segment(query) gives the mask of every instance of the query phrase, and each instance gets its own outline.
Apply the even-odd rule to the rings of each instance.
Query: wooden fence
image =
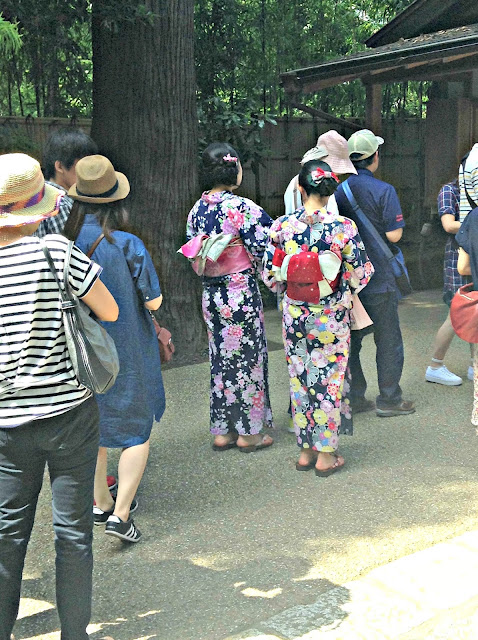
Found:
[[[91,126],[91,119],[83,118],[75,118],[71,119],[59,118],[33,118],[31,115],[26,117],[8,117],[0,118],[0,153],[11,152],[19,150],[26,152],[40,160],[42,155],[43,147],[50,132],[55,128],[72,125],[82,128],[85,132],[89,133]]]
[[[249,166],[245,166],[245,176],[241,193],[253,199],[258,199],[265,210],[275,218],[283,213],[283,194],[290,180],[300,169],[300,160],[306,150],[315,145],[317,138],[331,127],[310,118],[278,119],[277,126],[266,124],[263,134],[264,144],[269,151],[256,177]],[[424,144],[425,121],[417,119],[399,119],[383,123],[385,143],[381,149],[381,165],[377,176],[393,184],[398,191],[406,221],[414,227],[421,225],[423,214],[424,186]],[[91,124],[90,119],[65,119],[6,117],[0,120],[0,152],[11,151],[13,142],[27,147],[28,151],[40,159],[45,141],[52,128],[74,124],[89,132]],[[347,138],[351,131],[338,131]]]
[[[265,125],[264,140],[270,151],[259,171],[257,183],[251,169],[246,167],[243,192],[254,199],[260,194],[260,202],[264,209],[275,217],[283,213],[283,194],[290,180],[300,170],[300,161],[305,151],[315,145],[318,136],[331,128],[305,118],[283,119],[279,120],[277,126]],[[380,168],[376,176],[394,185],[397,190],[402,206],[406,222],[414,228],[420,228],[424,217],[428,215],[428,211],[424,210],[424,145],[425,121],[417,119],[405,119],[385,122],[383,134],[385,142],[381,150],[381,159]],[[350,131],[339,131],[345,137],[350,136]]]
[[[394,185],[399,195],[406,223],[406,227],[402,244],[412,276],[416,286],[440,286],[442,275],[441,271],[442,247],[427,247],[427,254],[425,258],[423,243],[419,235],[422,224],[430,217],[430,205],[425,205],[425,156],[424,145],[426,120],[414,119],[398,119],[384,122],[383,135],[385,142],[381,150],[380,168],[376,176]],[[263,134],[264,144],[270,150],[255,176],[249,165],[245,167],[244,180],[240,193],[257,201],[271,216],[276,217],[283,214],[283,194],[290,180],[300,170],[300,160],[306,150],[314,146],[319,135],[330,129],[327,125],[311,118],[278,119],[277,126],[266,124]],[[40,158],[45,140],[52,128],[74,124],[89,132],[91,121],[87,119],[68,120],[60,119],[6,117],[0,121],[0,152],[13,151],[8,145],[13,139],[19,141],[23,150]],[[345,137],[350,136],[350,131],[337,129]]]

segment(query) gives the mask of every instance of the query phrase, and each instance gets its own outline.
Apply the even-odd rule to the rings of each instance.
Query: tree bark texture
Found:
[[[172,333],[176,348],[175,360],[181,362],[194,361],[206,348],[205,330],[200,307],[201,287],[187,260],[175,251],[185,242],[185,226],[188,212],[198,196],[197,177],[197,120],[193,41],[193,0],[152,0],[146,4],[148,9],[158,15],[152,25],[139,21],[119,21],[109,29],[97,12],[99,2],[104,8],[104,0],[93,2],[93,113],[92,134],[102,153],[110,158],[117,169],[125,173],[131,182],[131,193],[126,202],[134,229],[144,241],[151,253],[159,274],[164,299],[158,318]]]

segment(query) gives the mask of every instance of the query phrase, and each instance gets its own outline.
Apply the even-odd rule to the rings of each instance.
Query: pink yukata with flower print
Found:
[[[241,240],[251,260],[251,267],[236,273],[214,277],[202,276],[203,291],[202,307],[208,333],[211,374],[210,401],[210,430],[213,435],[224,435],[230,432],[236,432],[240,435],[254,435],[260,433],[265,426],[272,427],[272,414],[270,405],[268,381],[268,361],[262,301],[257,282],[257,268],[261,265],[272,220],[255,202],[226,191],[212,194],[205,192],[189,214],[187,224],[187,236],[188,240],[200,234],[213,235],[221,233],[230,234]]]
[[[263,278],[267,286],[275,291],[284,289],[285,284],[276,280],[272,260],[277,247],[289,255],[295,255],[303,251],[321,252],[332,251],[342,260],[338,290],[321,298],[318,304],[292,299],[285,293],[283,301],[283,337],[290,380],[290,389],[292,416],[299,447],[332,453],[338,449],[339,433],[351,435],[353,430],[351,409],[347,395],[349,388],[348,362],[350,343],[350,318],[349,311],[352,305],[352,294],[361,290],[369,281],[373,273],[373,267],[366,253],[355,223],[350,219],[328,213],[325,207],[308,216],[303,207],[292,214],[280,217],[273,224],[270,231],[270,241],[264,256]]]

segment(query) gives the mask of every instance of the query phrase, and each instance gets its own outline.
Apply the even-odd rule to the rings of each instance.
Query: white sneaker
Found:
[[[427,368],[425,377],[426,381],[449,386],[457,386],[462,384],[462,378],[449,371],[445,365],[443,365],[436,369],[429,366]]]
[[[473,366],[469,366],[468,370],[467,375],[468,380],[473,381],[474,377],[474,373]]]

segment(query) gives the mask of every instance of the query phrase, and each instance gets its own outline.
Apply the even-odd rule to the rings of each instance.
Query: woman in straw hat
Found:
[[[337,453],[339,433],[352,433],[350,404],[345,399],[347,387],[346,375],[350,341],[350,320],[349,311],[352,305],[352,292],[357,292],[367,284],[373,271],[354,223],[349,219],[331,214],[328,210],[328,200],[337,188],[338,179],[327,163],[313,159],[304,164],[299,175],[299,186],[305,205],[293,214],[283,216],[274,221],[270,231],[270,241],[264,257],[264,281],[273,290],[286,288],[283,306],[283,333],[290,380],[290,394],[295,431],[301,452],[295,468],[299,471],[307,471],[314,468],[317,476],[325,477],[339,470],[344,464],[344,458]]]
[[[120,310],[118,322],[104,326],[115,342],[120,360],[120,372],[114,386],[105,394],[98,397],[100,416],[100,445],[96,470],[94,518],[97,525],[106,525],[105,533],[134,544],[140,540],[141,534],[130,515],[137,507],[135,495],[143,475],[149,453],[149,440],[154,419],[159,421],[166,407],[161,371],[158,343],[149,310],[158,310],[162,301],[160,286],[151,258],[142,241],[127,231],[127,213],[123,202],[131,189],[126,175],[115,171],[110,161],[100,154],[81,158],[76,165],[76,182],[67,193],[75,202],[64,230],[65,235],[103,267],[102,278],[117,300]],[[107,448],[122,448],[118,468],[118,488],[116,497],[111,494],[107,484]]]
[[[63,192],[45,183],[38,161],[23,154],[7,154],[0,157],[0,371],[0,639],[9,640],[18,612],[22,571],[46,464],[49,471],[52,494],[53,525],[55,532],[57,602],[62,636],[65,640],[86,640],[91,611],[92,563],[92,524],[91,504],[98,443],[98,411],[95,399],[76,379],[67,349],[57,284],[44,256],[41,239],[31,236],[42,220],[57,214]],[[115,322],[119,307],[99,277],[101,269],[73,246],[69,282],[73,291],[102,321]],[[61,279],[68,241],[60,235],[48,235],[45,240]]]

